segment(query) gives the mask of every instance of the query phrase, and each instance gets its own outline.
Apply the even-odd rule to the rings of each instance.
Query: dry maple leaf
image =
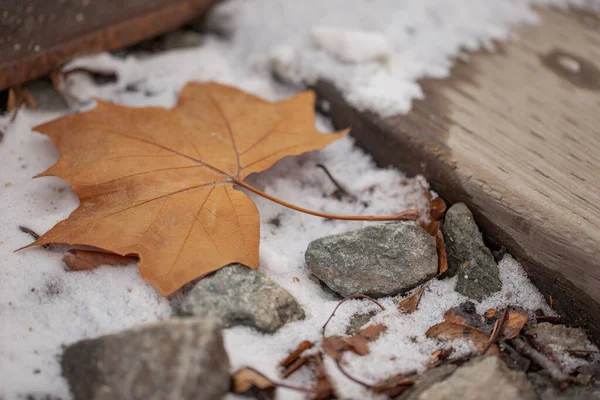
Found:
[[[259,217],[256,206],[246,194],[233,188],[235,184],[257,191],[243,182],[248,175],[265,170],[284,157],[322,148],[347,133],[320,134],[315,128],[314,94],[309,91],[280,102],[269,102],[231,87],[213,83],[189,83],[182,89],[176,106],[170,110],[158,107],[130,108],[100,101],[92,111],[64,117],[34,128],[48,136],[61,153],[60,161],[39,176],[57,176],[67,181],[80,199],[80,206],[68,217],[39,238],[33,245],[56,243],[91,246],[121,255],[139,255],[139,273],[165,295],[170,294],[188,282],[234,262],[254,268],[258,267]]]

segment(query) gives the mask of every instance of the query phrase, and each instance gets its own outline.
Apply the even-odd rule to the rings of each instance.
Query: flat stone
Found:
[[[221,333],[215,321],[193,318],[173,318],[164,322],[136,327],[126,331],[93,339],[79,341],[67,347],[63,354],[61,362],[63,373],[69,384],[75,400],[175,400],[179,399],[208,400],[220,399],[228,392],[230,384],[229,360],[224,348]]]
[[[436,276],[438,270],[436,245],[433,237],[425,232],[419,225],[410,221],[371,226],[353,231],[317,239],[310,243],[305,254],[305,260],[310,271],[333,291],[344,297],[357,294],[364,294],[375,297],[391,296],[405,292]]]
[[[179,306],[178,313],[184,316],[212,317],[225,327],[241,325],[253,327],[263,332],[272,333],[288,322],[304,319],[305,315],[303,309],[291,295],[276,283],[259,271],[237,264],[232,264],[199,281],[196,285],[185,297]]]
[[[543,372],[528,373],[528,378],[533,385],[541,400],[600,400],[600,387],[596,385],[588,385],[584,386],[571,383],[569,386],[563,389],[559,388],[556,383],[548,375]]]
[[[419,399],[421,394],[434,384],[441,381],[449,376],[456,370],[457,366],[452,364],[446,364],[433,369],[428,370],[421,374],[414,384],[400,395],[396,400],[415,400]]]
[[[588,338],[584,330],[580,328],[574,328],[559,324],[553,324],[546,322],[542,322],[534,325],[528,330],[535,335],[535,342],[540,345],[545,346],[555,346],[563,349],[578,350],[598,350]]]
[[[537,400],[538,396],[533,387],[528,381],[526,376],[523,372],[511,371],[502,360],[494,356],[478,357],[458,368],[453,374],[443,381],[434,384],[410,400],[444,400],[453,399],[470,400],[493,399],[529,400]]]
[[[460,293],[472,299],[479,301],[493,293],[501,290],[502,285],[499,275],[498,267],[490,251],[485,245],[481,234],[470,211],[464,203],[457,203],[449,208],[444,219],[443,230],[447,254],[448,266],[447,276],[458,275],[455,290]]]

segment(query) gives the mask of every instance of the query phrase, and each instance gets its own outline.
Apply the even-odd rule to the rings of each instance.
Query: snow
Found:
[[[391,55],[392,51],[391,47],[385,36],[369,32],[357,31],[327,27],[315,27],[312,32],[312,39],[315,47],[320,49],[344,62],[353,63],[363,63],[373,61],[378,61],[384,63],[388,60]]]
[[[460,50],[492,46],[492,39],[507,38],[509,24],[536,22],[536,17],[528,5],[547,3],[564,5],[565,1],[425,0],[418,1],[364,0],[236,0],[223,3],[215,10],[211,24],[225,32],[235,30],[228,39],[208,35],[200,47],[153,54],[139,54],[122,57],[104,54],[77,59],[66,68],[83,67],[116,72],[118,81],[98,86],[89,76],[75,72],[65,84],[80,102],[71,101],[71,112],[92,108],[94,97],[132,106],[173,106],[180,88],[190,80],[216,80],[276,101],[295,93],[298,87],[281,85],[272,78],[272,70],[293,83],[314,82],[320,78],[329,79],[343,89],[347,100],[357,107],[386,115],[408,111],[411,100],[423,96],[416,79],[426,76],[444,77]],[[0,207],[4,214],[0,230],[0,317],[3,325],[0,331],[0,399],[51,396],[70,399],[67,384],[60,375],[59,358],[64,345],[171,316],[170,302],[140,278],[136,267],[105,267],[89,272],[67,272],[61,261],[62,249],[32,248],[13,253],[32,239],[17,229],[20,224],[41,233],[69,215],[79,202],[66,183],[57,178],[30,179],[57,161],[58,153],[46,137],[32,131],[33,126],[61,115],[23,109],[12,124],[8,115],[0,116],[4,140],[0,144],[0,158],[5,162],[0,172]],[[302,340],[318,340],[321,327],[339,300],[310,278],[302,260],[308,243],[316,238],[366,226],[370,223],[325,220],[295,212],[251,194],[261,213],[260,269],[290,292],[305,309],[307,320],[291,323],[272,336],[241,327],[225,330],[225,341],[233,369],[250,365],[278,379],[277,363]],[[283,160],[266,172],[249,177],[247,182],[273,195],[307,208],[341,214],[389,214],[413,207],[426,208],[423,192],[429,185],[422,177],[408,178],[395,169],[379,168],[348,136],[319,151]],[[394,310],[399,297],[382,299],[385,308],[371,322],[385,322],[389,330],[372,345],[368,356],[347,355],[349,371],[370,381],[410,370],[422,370],[439,343],[424,337],[425,329],[442,320],[443,311],[466,300],[453,290],[454,280],[433,280],[427,283],[418,311],[408,316]],[[478,311],[510,304],[533,310],[549,308],[516,261],[507,256],[500,265],[503,290],[478,306]],[[351,314],[376,309],[370,302],[355,300],[343,305],[328,327],[328,334],[342,333]],[[369,398],[370,394],[341,375],[330,359],[325,362],[340,394],[349,398]],[[316,164],[323,163],[360,201],[332,199],[329,195],[335,188]],[[289,380],[308,386],[309,376],[301,371]],[[280,389],[279,399],[302,398],[298,393]],[[316,122],[322,131],[331,130],[329,121],[322,117]],[[468,344],[454,344],[458,355],[469,350]]]

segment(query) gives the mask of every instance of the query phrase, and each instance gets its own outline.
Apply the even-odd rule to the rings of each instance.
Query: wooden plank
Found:
[[[336,89],[324,81],[316,85],[317,93],[332,104],[332,115],[338,127],[351,126],[358,143],[374,155],[379,164],[395,166],[411,174],[423,174],[440,194],[451,202],[467,202],[490,243],[495,246],[505,246],[523,265],[534,282],[551,302],[554,308],[573,322],[587,327],[600,340],[600,18],[596,15],[574,10],[564,11],[538,9],[542,19],[541,25],[519,29],[520,41],[501,43],[497,52],[471,54],[467,63],[457,63],[449,79],[421,81],[426,97],[414,103],[411,111],[406,115],[383,119],[368,113],[358,111],[345,103]]]
[[[82,0],[2,0],[0,8],[0,90],[20,84],[28,80],[46,75],[77,54],[114,50],[143,40],[171,30],[202,15],[215,0],[129,0],[125,2],[118,0],[104,0],[100,1]]]

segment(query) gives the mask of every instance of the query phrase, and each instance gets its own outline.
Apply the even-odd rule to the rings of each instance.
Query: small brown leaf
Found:
[[[461,311],[456,307],[452,307],[444,313],[444,321],[448,323],[452,323],[456,324],[467,325],[466,323],[466,319],[458,313]]]
[[[238,394],[242,394],[247,392],[254,388],[267,392],[275,390],[275,384],[271,381],[251,368],[245,367],[234,373],[232,377],[233,384],[232,392]]]
[[[435,351],[434,352],[430,357],[430,361],[431,363],[435,363],[441,360],[447,359],[453,352],[454,350],[453,346],[448,348],[444,349],[439,349]]]
[[[465,325],[447,322],[443,322],[433,326],[426,332],[426,337],[435,338],[442,341],[447,341],[459,339],[471,340],[479,352],[483,351],[490,341],[490,336],[483,332],[475,328]],[[486,354],[499,355],[500,353],[496,344],[492,344],[488,350]]]
[[[387,330],[386,326],[382,324],[375,324],[362,329],[358,334],[352,336],[346,337],[335,335],[324,337],[322,341],[322,345],[324,352],[334,359],[341,361],[344,351],[351,351],[361,356],[369,354],[368,343],[377,340],[381,334]]]
[[[79,250],[70,250],[63,255],[63,260],[69,269],[73,271],[77,271],[90,270],[104,265],[113,266],[125,266],[137,262],[138,258],[134,256],[122,256],[117,254],[97,251]]]
[[[430,201],[430,214],[431,218],[435,220],[439,220],[442,218],[446,211],[446,204],[444,200],[440,197],[438,197]]]
[[[503,340],[512,339],[516,338],[524,327],[528,320],[528,314],[524,309],[510,308],[508,318],[504,325],[502,332]]]
[[[322,347],[326,354],[332,358],[341,361],[343,352],[349,350],[350,345],[345,341],[343,337],[336,335],[325,337],[322,340]]]
[[[448,269],[447,255],[444,238],[442,233],[441,226],[438,226],[435,237],[436,237],[436,246],[438,254],[438,275],[445,273]]]
[[[308,357],[302,357],[298,358],[286,367],[284,371],[282,372],[282,376],[285,378],[289,377],[290,375],[306,364],[309,359]]]
[[[280,364],[281,367],[286,367],[296,361],[304,351],[313,347],[313,343],[305,340],[305,341],[301,342],[296,349],[289,354]]]
[[[420,287],[419,289],[409,296],[399,302],[398,306],[398,310],[403,313],[410,314],[416,311],[419,302],[421,297],[424,292],[424,288]]]
[[[359,335],[363,337],[366,341],[371,342],[377,340],[381,335],[387,331],[387,327],[383,324],[374,324],[376,325],[371,325],[365,328],[361,329]]]
[[[335,392],[328,375],[325,370],[323,362],[321,353],[317,353],[316,355],[310,357],[310,366],[312,370],[315,377],[316,382],[313,389],[315,393],[312,397],[312,399],[317,400],[323,400],[335,397]]]
[[[342,339],[348,344],[350,350],[359,355],[363,356],[369,354],[368,341],[363,336],[359,335],[355,335],[350,337]]]
[[[501,333],[498,335],[500,340],[507,340],[516,338],[527,323],[528,319],[528,312],[519,307],[510,307],[508,311],[508,315],[503,324]],[[494,321],[493,320],[500,318],[501,314],[500,310],[494,309],[488,309],[485,314],[486,319]]]

